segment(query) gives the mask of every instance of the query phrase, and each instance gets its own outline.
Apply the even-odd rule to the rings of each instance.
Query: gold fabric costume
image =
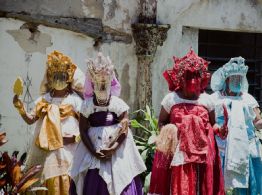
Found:
[[[67,195],[69,194],[70,182],[70,177],[67,175],[62,175],[60,176],[59,176],[48,179],[44,182],[44,186],[49,190],[47,191],[41,191],[37,192],[37,195]]]
[[[71,105],[62,105],[58,106],[54,104],[50,104],[44,99],[41,100],[36,106],[36,114],[39,118],[43,118],[43,121],[41,129],[37,138],[35,144],[42,149],[47,150],[55,150],[60,148],[63,147],[63,139],[60,126],[61,120],[62,120],[70,116],[72,116],[78,119],[78,114],[73,110],[73,106]]]

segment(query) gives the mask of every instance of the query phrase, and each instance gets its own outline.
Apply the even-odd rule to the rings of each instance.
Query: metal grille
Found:
[[[249,67],[249,70],[247,76],[249,84],[249,93],[255,97],[261,107],[262,105],[262,43],[262,34],[258,33],[251,33],[233,32],[223,31],[203,30],[199,30],[199,49],[198,51],[199,55],[207,60],[211,61],[209,68],[210,72],[212,73],[224,64],[229,61],[231,57],[241,56],[246,59],[246,63]],[[207,92],[211,93],[210,86],[207,90]]]

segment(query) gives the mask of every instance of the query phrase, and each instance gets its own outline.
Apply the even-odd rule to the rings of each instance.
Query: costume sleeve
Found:
[[[166,95],[163,99],[161,103],[161,104],[168,114],[169,113],[170,113],[172,107],[175,103],[175,101],[173,93],[170,93]]]
[[[87,118],[90,117],[88,116],[94,112],[93,97],[89,97],[91,98],[88,98],[83,101],[82,102],[80,110],[80,113]]]
[[[255,98],[251,95],[247,93],[245,93],[244,96],[245,100],[244,100],[251,108],[255,108],[260,106],[259,105]]]
[[[76,112],[80,112],[81,110],[82,103],[83,101],[79,96],[79,94],[78,96],[75,92],[73,98],[74,96],[74,108]]]
[[[109,110],[115,113],[118,117],[123,113],[128,111],[129,110],[129,106],[121,99],[115,96],[112,96],[112,101],[111,101],[109,106]]]
[[[213,111],[215,108],[216,95],[215,93],[211,95],[207,94],[208,93],[204,93],[202,94],[201,95],[201,104],[202,104],[206,107],[209,112]]]
[[[35,116],[36,116],[36,107],[39,102],[41,102],[45,95],[38,97],[34,102],[34,106],[30,113],[30,115]]]

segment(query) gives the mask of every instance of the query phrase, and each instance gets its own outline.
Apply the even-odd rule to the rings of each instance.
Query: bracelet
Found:
[[[78,136],[74,136],[76,144],[77,143],[81,141],[81,139],[80,135],[76,135]]]
[[[20,115],[25,115],[26,113],[26,112],[23,106],[21,107],[16,107],[16,108],[18,111]]]

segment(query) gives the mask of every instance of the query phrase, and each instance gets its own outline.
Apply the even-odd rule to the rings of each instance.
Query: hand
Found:
[[[20,115],[25,115],[26,113],[25,109],[24,108],[23,102],[19,99],[17,95],[16,94],[13,98],[13,104],[18,111],[19,111]]]
[[[227,127],[228,123],[228,117],[229,119],[227,109],[225,105],[223,103],[224,117],[224,122],[223,126],[219,129],[219,132],[221,136],[221,138],[225,139],[228,133],[228,125]]]
[[[92,152],[95,157],[100,160],[106,160],[106,158],[104,154],[100,151],[94,151],[96,152]]]
[[[225,139],[227,137],[228,131],[228,127],[223,125],[222,127],[217,124],[216,123],[213,127],[214,133],[220,137],[221,139]]]
[[[75,137],[73,136],[71,137],[63,137],[63,144],[66,145],[70,144],[75,143]]]
[[[228,127],[223,125],[223,126],[219,128],[219,134],[222,139],[225,139],[227,137],[228,131]]]
[[[109,148],[105,148],[99,151],[102,153],[103,153],[106,159],[110,159],[115,152],[116,148],[115,147],[111,147]]]
[[[16,108],[18,108],[22,106],[23,104],[21,100],[19,99],[17,95],[14,95],[13,99],[13,103]]]
[[[223,109],[224,113],[223,112],[224,116],[224,122],[223,126],[227,126],[228,124],[228,120],[229,116],[228,118],[228,112],[226,107],[224,103],[223,105]]]

